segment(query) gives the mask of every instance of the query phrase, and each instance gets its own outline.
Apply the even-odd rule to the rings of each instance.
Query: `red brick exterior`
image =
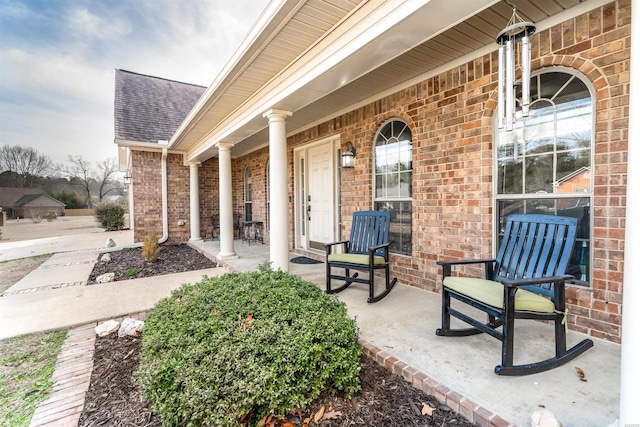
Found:
[[[342,171],[341,216],[348,219],[353,211],[372,208],[372,147],[375,134],[382,123],[391,118],[403,119],[413,132],[413,256],[392,256],[392,270],[400,282],[436,292],[440,290],[440,271],[435,262],[440,259],[491,257],[493,253],[493,167],[494,117],[497,101],[497,51],[452,69],[365,106],[289,137],[289,212],[293,219],[293,149],[300,145],[338,134],[344,146],[350,140],[357,149],[356,168]],[[631,4],[630,0],[620,0],[535,34],[532,39],[532,67],[533,71],[555,66],[571,67],[585,75],[596,91],[595,159],[594,174],[592,289],[572,287],[568,290],[570,328],[620,343],[625,218]],[[149,228],[161,233],[159,154],[134,152],[135,225],[137,240]],[[267,221],[266,184],[268,147],[232,161],[234,210],[243,212],[244,169],[250,166],[253,180],[253,218]],[[178,155],[169,155],[170,242],[188,240],[189,227],[176,227],[177,219],[189,220],[189,171]],[[217,208],[217,158],[204,163],[200,171],[201,223]],[[342,226],[341,235],[347,236],[349,225],[347,220]],[[290,245],[293,249],[293,223],[290,227]]]

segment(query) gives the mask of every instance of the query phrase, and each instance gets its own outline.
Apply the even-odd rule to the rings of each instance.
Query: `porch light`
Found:
[[[498,91],[498,127],[512,132],[514,123],[516,106],[515,93],[516,88],[515,75],[516,66],[515,57],[515,45],[521,42],[521,70],[522,98],[521,105],[522,117],[528,117],[529,112],[530,100],[531,45],[528,37],[535,33],[536,28],[533,23],[523,21],[516,12],[516,6],[505,0],[513,9],[512,16],[507,25],[496,37],[496,43],[500,45],[498,59],[498,72],[499,76]]]
[[[131,183],[132,178],[130,169],[127,169],[123,178],[124,184],[125,186],[129,186]]]
[[[347,141],[346,148],[342,154],[342,168],[353,168],[355,164],[355,160],[356,150],[352,143]]]

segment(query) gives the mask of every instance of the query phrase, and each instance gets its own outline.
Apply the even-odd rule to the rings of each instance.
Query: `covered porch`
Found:
[[[336,296],[347,305],[350,315],[356,318],[360,333],[360,340],[369,355],[395,372],[479,425],[504,426],[508,425],[529,426],[531,414],[535,411],[545,408],[552,412],[565,427],[578,426],[609,426],[618,418],[620,385],[620,345],[591,337],[595,342],[594,348],[570,363],[547,372],[524,377],[499,377],[493,373],[493,368],[500,360],[500,342],[485,334],[463,338],[436,337],[435,330],[439,326],[441,300],[438,294],[399,283],[385,299],[375,304],[367,304],[367,287],[355,285]],[[553,327],[534,321],[518,321],[516,325],[516,361],[536,360],[553,353]],[[269,245],[249,244],[236,240],[234,245],[238,258],[218,261],[229,271],[241,272],[250,271],[269,259]],[[289,272],[313,283],[324,289],[325,264],[289,264]],[[215,259],[220,252],[219,241],[190,241],[192,246]],[[569,331],[568,345],[572,345],[584,338],[584,334]],[[586,381],[581,381],[576,372],[576,366],[584,372]],[[290,253],[290,259],[301,254]]]

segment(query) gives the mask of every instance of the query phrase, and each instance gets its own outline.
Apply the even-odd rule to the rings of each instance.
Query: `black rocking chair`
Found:
[[[326,256],[326,293],[331,294],[340,292],[355,282],[369,284],[369,296],[367,302],[371,303],[379,301],[387,295],[396,284],[397,279],[390,280],[389,253],[389,245],[388,238],[390,223],[390,212],[374,211],[360,211],[353,214],[352,226],[349,240],[325,244]],[[385,289],[376,296],[374,287],[375,277],[374,272],[379,269],[384,269],[385,277]],[[331,279],[345,280],[345,284],[336,289],[331,288]],[[350,274],[350,270],[368,271],[367,279],[358,277],[358,273]],[[331,274],[331,268],[344,269],[344,275]],[[342,245],[342,253],[332,253],[332,248],[337,245]]]
[[[566,326],[565,281],[574,277],[564,274],[571,257],[576,236],[577,219],[550,215],[519,214],[509,216],[502,241],[496,259],[445,261],[438,262],[442,267],[443,288],[442,301],[442,327],[436,330],[438,336],[468,336],[484,332],[502,341],[502,364],[495,367],[494,372],[499,375],[526,375],[546,371],[567,363],[593,346],[593,340],[585,339],[570,349],[566,350]],[[555,329],[555,356],[539,362],[513,366],[514,342],[514,319],[532,319],[553,321]],[[452,266],[474,264],[485,264],[485,279],[451,276]],[[451,307],[451,297],[487,313],[489,323],[482,323]],[[465,329],[451,329],[451,315],[473,326]],[[502,332],[496,330],[502,325]]]

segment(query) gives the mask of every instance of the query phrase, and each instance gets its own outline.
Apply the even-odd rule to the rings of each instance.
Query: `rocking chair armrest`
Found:
[[[442,266],[442,278],[451,276],[452,266],[457,265],[484,264],[485,268],[485,279],[489,279],[493,276],[494,266],[496,259],[466,259],[462,260],[442,261],[437,261],[436,264]]]
[[[569,280],[574,279],[574,276],[570,275],[563,275],[561,276],[552,276],[535,278],[521,279],[515,279],[501,278],[500,281],[502,284],[508,287],[516,287],[530,285],[535,285],[551,283],[558,284],[563,284]]]
[[[324,247],[327,255],[331,253],[331,249],[332,247],[337,245],[341,245],[345,246],[345,250],[346,249],[349,242],[349,240],[344,240],[340,241],[328,243],[323,244]]]
[[[464,265],[469,264],[492,263],[496,262],[496,259],[463,259],[465,260],[437,261],[436,264],[439,265],[443,266],[448,265]]]
[[[374,246],[368,248],[369,252],[373,253],[380,249],[389,247],[390,245],[390,243],[386,243],[382,244]]]

